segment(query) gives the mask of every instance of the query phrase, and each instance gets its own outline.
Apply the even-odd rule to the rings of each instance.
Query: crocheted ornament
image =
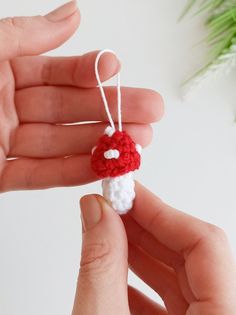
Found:
[[[106,52],[113,52],[110,50],[102,50],[97,56],[95,63],[95,70],[96,76],[101,93],[107,115],[111,125],[106,128],[104,133],[99,140],[97,145],[92,149],[91,164],[92,168],[99,178],[103,179],[102,184],[104,198],[108,201],[117,213],[123,214],[129,211],[132,207],[135,196],[134,185],[133,172],[140,167],[141,159],[141,151],[142,149],[140,145],[135,143],[127,133],[122,130],[121,111],[121,100],[120,75],[118,72],[117,89],[118,111],[118,120],[119,130],[116,130],[113,120],[110,113],[109,108],[98,72],[98,62],[102,54]]]
[[[131,138],[125,131],[115,131],[110,137],[106,130],[104,135],[99,139],[98,146],[94,148],[92,156],[91,161],[92,168],[95,172],[100,178],[115,177],[123,175],[135,170],[139,168],[140,164],[140,155],[133,140]]]

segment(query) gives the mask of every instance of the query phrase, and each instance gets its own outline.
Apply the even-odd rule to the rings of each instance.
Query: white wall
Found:
[[[53,55],[76,55],[92,49],[110,48],[116,51],[123,63],[122,80],[124,85],[153,88],[161,92],[166,102],[166,114],[162,122],[154,126],[154,142],[145,152],[142,170],[137,175],[138,179],[172,205],[194,215],[223,227],[228,234],[233,248],[236,253],[235,221],[236,217],[235,183],[236,179],[236,128],[234,117],[236,107],[235,94],[235,72],[227,77],[214,79],[192,93],[186,102],[181,99],[180,83],[199,66],[203,59],[202,45],[194,46],[205,36],[201,20],[188,18],[180,24],[175,23],[186,0],[151,0],[147,1],[135,0],[102,0],[98,1],[80,0],[79,5],[82,12],[82,20],[80,31],[64,46],[51,53]],[[70,314],[80,257],[81,235],[78,202],[82,194],[101,191],[97,182],[88,186],[44,191],[7,193],[0,196],[0,314],[9,315],[17,314],[24,315]],[[0,5],[2,17],[12,15],[29,15],[47,12],[63,2],[58,0],[20,0],[8,0]],[[136,279],[132,274],[129,281],[141,287],[153,297],[154,293]]]

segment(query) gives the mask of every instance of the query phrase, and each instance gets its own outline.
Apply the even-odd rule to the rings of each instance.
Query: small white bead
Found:
[[[107,126],[104,132],[104,133],[110,137],[114,134],[115,130],[115,129],[110,126]]]
[[[115,158],[113,159],[118,159],[120,154],[118,150],[113,150],[111,149],[104,152],[104,157],[107,159],[111,159]]]
[[[139,154],[141,154],[142,150],[142,146],[140,144],[136,144],[136,149]]]

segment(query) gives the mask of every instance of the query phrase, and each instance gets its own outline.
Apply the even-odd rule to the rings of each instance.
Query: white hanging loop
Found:
[[[109,49],[105,49],[105,50],[100,51],[97,56],[95,62],[95,73],[98,84],[101,94],[105,109],[106,113],[110,123],[111,127],[115,130],[115,125],[110,112],[109,107],[104,90],[99,74],[98,69],[98,65],[100,58],[104,53],[109,52],[115,55],[116,55],[113,51]],[[120,77],[120,73],[121,72],[117,73],[117,101],[118,121],[118,125],[119,131],[122,131],[122,122],[121,103],[121,94]]]

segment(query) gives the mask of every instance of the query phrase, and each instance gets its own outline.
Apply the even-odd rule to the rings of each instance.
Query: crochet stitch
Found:
[[[137,150],[134,142],[128,134],[124,131],[115,131],[112,136],[104,135],[100,138],[97,146],[93,152],[92,156],[91,161],[92,168],[97,175],[101,178],[112,177],[120,176],[135,170],[139,168],[140,164],[140,155]],[[111,150],[116,150],[119,152],[119,156],[110,159],[106,157],[105,153]]]
[[[109,202],[117,213],[121,215],[126,213],[131,209],[133,205],[133,201],[135,197],[135,184],[133,178],[133,173],[132,172],[125,174],[125,175],[112,178],[107,178],[102,181],[103,194],[105,199]]]
[[[104,134],[100,138],[97,145],[92,149],[91,160],[91,167],[98,177],[102,179],[103,196],[118,214],[123,214],[129,211],[132,207],[135,196],[133,173],[140,167],[141,159],[141,151],[142,147],[138,144],[136,144],[126,132],[122,130],[121,107],[120,73],[117,74],[117,97],[118,119],[118,129],[117,131],[110,112],[109,107],[99,75],[98,70],[98,63],[102,54],[106,52],[113,52],[109,50],[103,50],[98,53],[95,63],[95,72],[104,105],[110,125],[105,130]]]

